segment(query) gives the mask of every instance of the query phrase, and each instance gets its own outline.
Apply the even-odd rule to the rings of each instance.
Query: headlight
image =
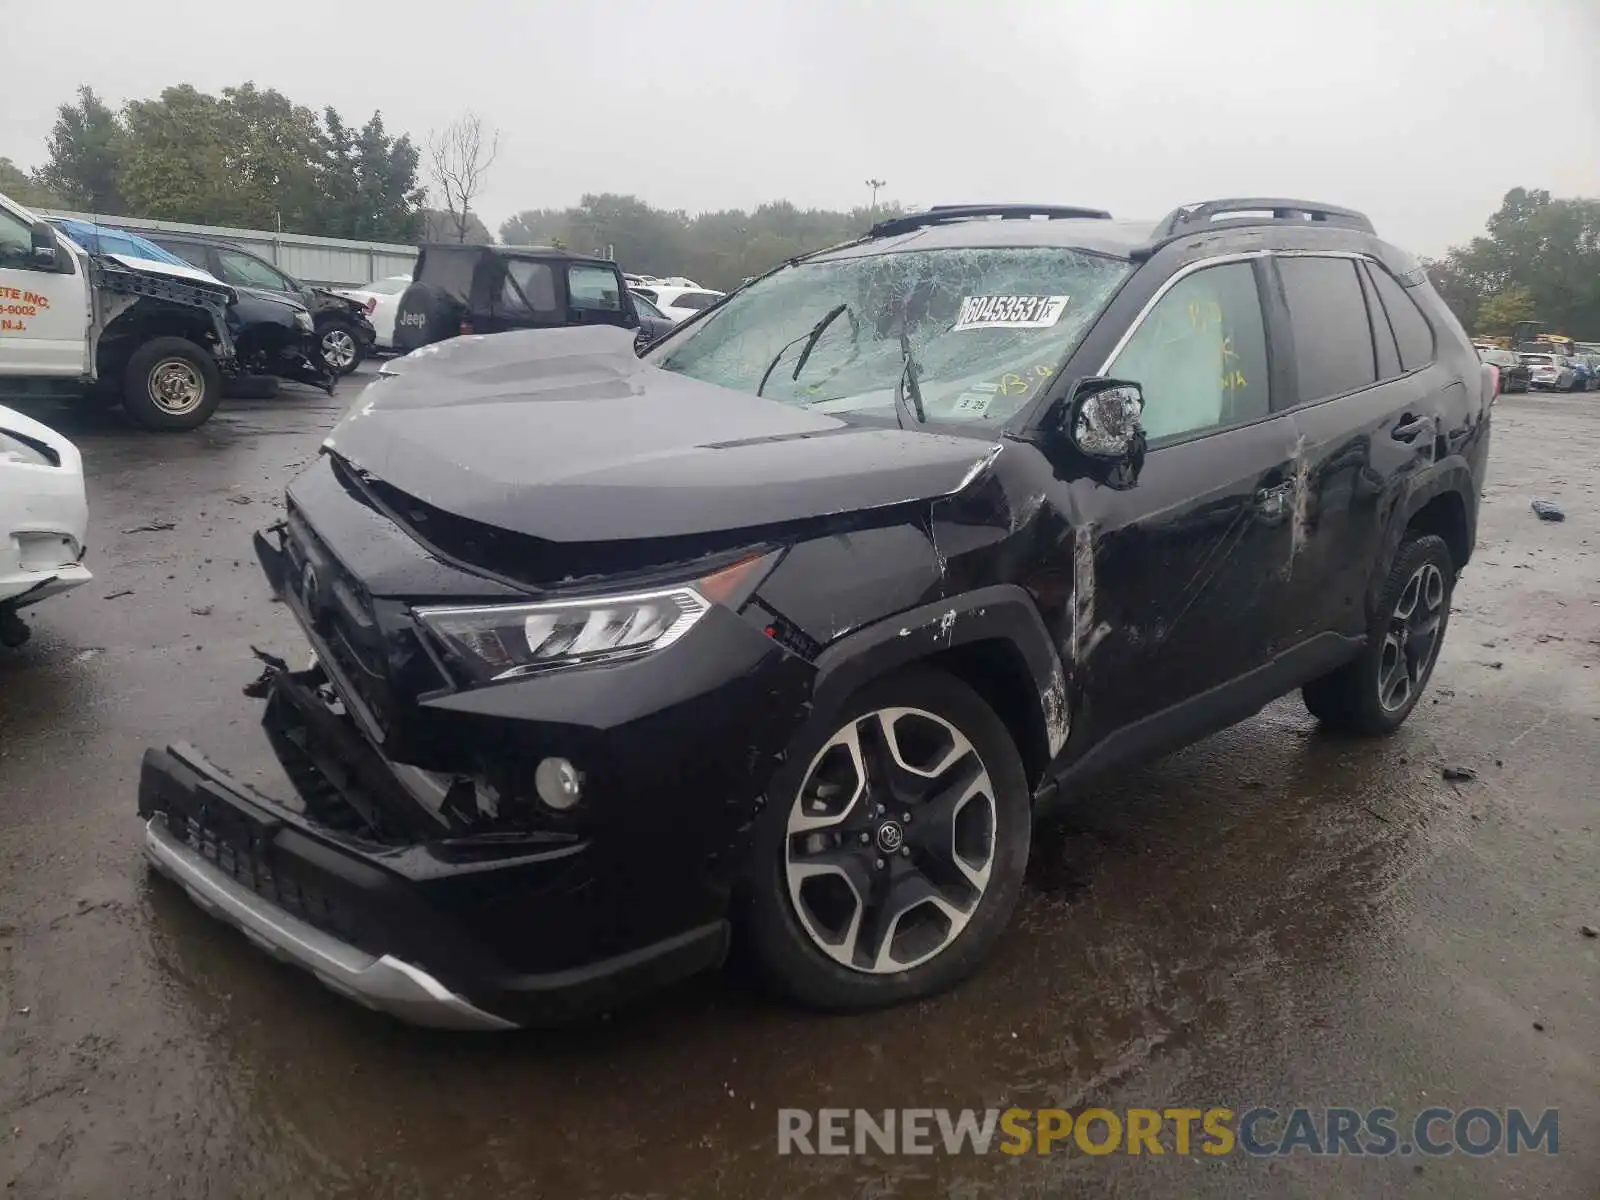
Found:
[[[302,310],[296,310],[294,313],[294,323],[297,328],[304,332],[309,333],[314,332],[314,324],[309,312]]]
[[[53,450],[47,446],[8,432],[0,430],[0,462],[44,466],[60,466],[60,460]]]
[[[752,556],[692,583],[654,591],[531,604],[417,609],[416,616],[445,644],[451,656],[476,682],[492,682],[556,668],[596,664],[638,657],[665,648],[683,636],[718,602],[733,604],[747,596],[777,557],[773,554]]]

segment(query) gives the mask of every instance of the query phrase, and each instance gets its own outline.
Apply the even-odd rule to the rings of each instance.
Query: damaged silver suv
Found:
[[[1323,204],[1252,198],[1187,206],[1154,225],[1061,206],[948,207],[882,221],[860,240],[781,265],[636,354],[630,331],[589,326],[454,339],[425,349],[368,389],[288,493],[287,519],[256,538],[260,561],[315,651],[304,671],[273,660],[251,690],[265,701],[264,728],[298,794],[272,798],[245,787],[183,744],[146,754],[138,805],[150,859],[213,912],[346,996],[417,1023],[491,1030],[593,1012],[722,961],[735,927],[779,988],[810,1005],[852,1010],[924,996],[969,974],[1002,934],[1021,889],[1035,813],[1093,772],[1163,752],[1242,719],[1296,687],[1321,722],[1362,735],[1394,731],[1426,687],[1474,536],[1496,382],[1414,262],[1378,238],[1364,216]]]

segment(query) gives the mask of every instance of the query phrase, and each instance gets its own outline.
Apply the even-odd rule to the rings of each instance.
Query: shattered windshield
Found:
[[[708,382],[827,412],[893,418],[909,357],[926,421],[997,425],[1011,417],[1046,383],[1132,268],[1130,262],[1059,247],[957,248],[879,254],[803,263],[757,281],[705,318],[645,356],[658,367]]]

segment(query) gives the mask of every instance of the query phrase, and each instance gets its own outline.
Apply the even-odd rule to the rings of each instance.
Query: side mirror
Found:
[[[1099,377],[1082,379],[1075,387],[1068,408],[1064,431],[1076,448],[1090,458],[1115,462],[1127,461],[1142,455],[1145,439],[1140,420],[1144,403],[1139,383]]]
[[[59,253],[53,230],[47,222],[39,221],[31,227],[31,261],[35,267],[50,271],[56,267]]]

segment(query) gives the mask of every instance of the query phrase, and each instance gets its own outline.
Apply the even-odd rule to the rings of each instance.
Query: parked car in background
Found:
[[[413,281],[411,273],[371,281],[356,288],[335,289],[336,294],[362,305],[373,328],[376,348],[386,350],[394,350],[394,329],[400,298]]]
[[[666,284],[658,282],[633,290],[652,302],[665,317],[676,322],[684,320],[709,307],[723,298],[724,293],[712,290]]]
[[[1479,355],[1481,360],[1496,367],[1500,374],[1502,391],[1507,393],[1528,391],[1530,386],[1530,371],[1519,355],[1511,351],[1497,348],[1479,346]]]
[[[282,377],[324,386],[337,374],[326,367],[307,307],[288,294],[230,287],[234,299],[228,308],[227,317],[242,375]],[[48,218],[50,223],[91,254],[113,254],[123,258],[174,266],[226,286],[216,276],[134,232],[71,218]],[[330,373],[326,378],[322,369],[311,370],[313,362]]]
[[[475,245],[444,243],[421,246],[412,282],[401,295],[396,319],[395,348],[405,354],[457,335],[497,333],[518,329],[556,328],[575,325],[610,325],[636,331],[640,345],[650,340],[616,263],[551,248]]]
[[[1570,389],[1576,392],[1589,390],[1593,387],[1595,380],[1594,372],[1587,355],[1576,354],[1567,359],[1574,373],[1574,378]]]
[[[243,324],[237,290],[193,266],[118,253],[94,253],[34,213],[0,195],[0,396],[118,401],[132,421],[153,430],[188,430],[207,422],[221,400],[224,382],[246,373],[266,371],[333,389],[333,377],[316,353],[311,317],[302,305],[286,298],[276,306],[276,323]],[[258,335],[254,347],[237,344],[246,327]]]
[[[655,304],[636,289],[630,289],[634,306],[639,315],[641,333],[645,341],[652,341],[668,332],[676,323],[673,319],[665,315]]]
[[[1530,371],[1530,387],[1535,390],[1571,391],[1576,377],[1569,361],[1562,356],[1550,353],[1521,353],[1520,357]]]
[[[0,647],[16,647],[27,639],[28,631],[19,614],[22,609],[89,581],[92,575],[84,565],[87,508],[81,459],[77,449],[69,440],[37,421],[8,408],[0,407]]]
[[[196,234],[161,231],[149,231],[149,239],[187,262],[205,270],[244,293],[269,298],[288,297],[305,306],[310,312],[323,360],[337,376],[352,373],[376,343],[376,334],[363,305],[338,295],[331,290],[302,283],[259,256],[226,240]]]
[[[260,564],[313,651],[305,670],[272,661],[250,690],[265,701],[264,732],[299,797],[269,798],[184,744],[146,751],[137,801],[146,855],[201,906],[344,996],[417,1023],[483,1031],[588,1015],[723,961],[735,934],[776,986],[814,1007],[856,1011],[917,1000],[972,974],[1004,933],[1022,890],[1035,818],[1098,772],[1123,771],[1245,718],[1294,689],[1325,727],[1359,735],[1392,734],[1420,704],[1448,627],[1453,589],[1473,550],[1491,430],[1492,378],[1416,260],[1379,238],[1361,213],[1259,197],[1188,206],[1153,224],[1069,207],[973,206],[894,216],[851,245],[797,257],[639,355],[617,328],[546,329],[450,341],[367,390],[288,490],[283,518],[256,536]],[[574,263],[546,260],[551,294]]]
[[[1600,390],[1600,353],[1585,353],[1578,356],[1587,367],[1589,371],[1589,377],[1587,383],[1587,390]]]

